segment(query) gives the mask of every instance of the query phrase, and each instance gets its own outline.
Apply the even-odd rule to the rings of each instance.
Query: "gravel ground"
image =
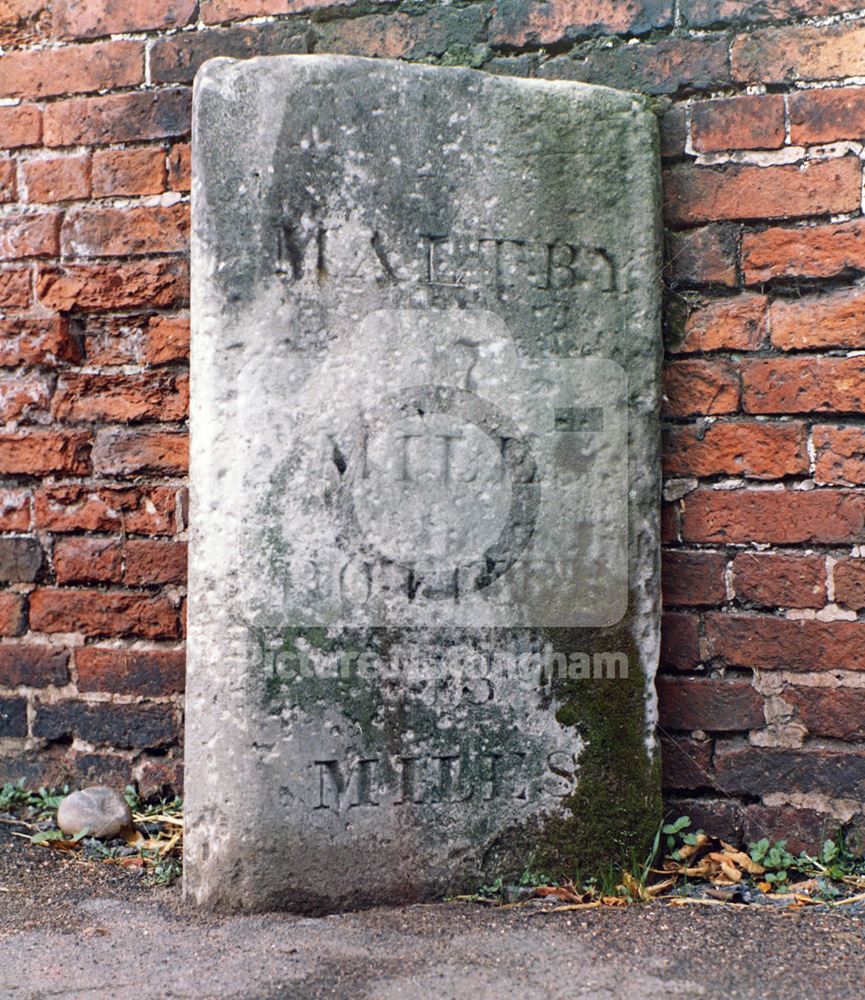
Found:
[[[461,903],[390,908],[313,919],[284,915],[214,917],[185,907],[178,888],[148,888],[140,875],[107,864],[84,863],[9,836],[12,827],[0,827],[0,998],[58,998],[74,1000],[162,1000],[168,998],[230,998],[234,1000],[361,998],[412,1000],[463,998],[499,1000],[513,993],[523,1000],[559,998],[687,998],[784,1000],[862,997],[865,992],[865,920],[861,913],[794,911],[771,908],[693,905],[676,909],[662,904],[532,915],[526,908],[492,909]]]

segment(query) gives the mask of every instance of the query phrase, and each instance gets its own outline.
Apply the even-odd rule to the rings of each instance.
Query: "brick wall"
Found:
[[[861,213],[865,96],[865,9],[862,0],[553,0],[545,3],[392,3],[387,0],[1,0],[0,10],[0,344],[0,675],[0,778],[138,780],[146,789],[179,780],[184,604],[190,82],[201,61],[215,55],[341,52],[476,66],[492,72],[603,83],[655,94],[662,114],[668,247],[664,654],[659,683],[667,791],[672,806],[729,835],[769,832],[808,842],[839,820],[856,820],[865,787],[865,601],[865,328],[865,220]]]

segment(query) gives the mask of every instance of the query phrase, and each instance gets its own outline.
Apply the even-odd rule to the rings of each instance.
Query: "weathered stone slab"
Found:
[[[210,61],[196,79],[194,136],[192,485],[186,771],[186,890],[197,901],[229,907],[323,909],[434,896],[537,865],[553,873],[615,855],[653,832],[658,810],[651,688],[658,647],[659,192],[656,122],[640,98],[598,87],[498,78],[471,71],[325,56]]]

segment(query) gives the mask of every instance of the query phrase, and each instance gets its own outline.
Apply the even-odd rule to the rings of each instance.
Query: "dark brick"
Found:
[[[38,539],[30,537],[0,537],[0,582],[31,582],[35,580],[42,564],[42,551]]]
[[[693,799],[666,797],[665,819],[670,822],[683,815],[690,817],[691,823],[689,829],[694,831],[703,830],[713,837],[720,838],[733,845],[741,845],[744,816],[744,807],[728,797],[721,799],[711,799],[707,798]],[[715,792],[722,792],[712,780],[711,786]]]
[[[798,749],[775,749],[744,746],[716,747],[715,758],[715,771],[718,783],[731,794],[763,795],[776,793],[782,789],[787,793],[823,793],[833,797],[861,799],[865,793],[865,753],[852,750],[837,751],[820,748]]]
[[[800,809],[790,806],[769,806],[754,804],[747,807],[745,811],[743,836],[746,845],[765,838],[772,841],[785,840],[789,851],[795,854],[805,851],[815,854],[827,837],[834,837],[841,827],[841,823],[822,813],[806,809]]]
[[[669,37],[663,40],[636,45],[618,44],[608,47],[593,47],[576,51],[572,55],[556,57],[540,65],[538,72],[542,78],[574,80],[657,94],[711,90],[724,86],[730,79],[725,39],[705,37],[697,39]]]
[[[50,704],[38,704],[33,729],[33,736],[51,740],[75,737],[94,743],[120,747],[149,748],[176,742],[179,732],[173,706],[157,704],[122,705],[109,703],[91,704],[78,701],[67,700]]]
[[[671,107],[664,113],[660,121],[660,131],[661,153],[662,157],[672,159],[684,156],[687,136],[686,109],[684,105],[680,104]]]
[[[662,735],[660,741],[662,757],[662,780],[664,788],[694,790],[711,787],[710,767],[711,763],[712,741],[708,740],[701,741]]]
[[[63,760],[64,782],[76,787],[98,784],[112,786],[116,788],[123,788],[132,783],[134,779],[132,762],[124,757],[116,754],[83,753],[69,752]]]
[[[27,733],[26,701],[22,698],[0,698],[0,737],[25,737]]]
[[[743,731],[764,727],[763,698],[748,681],[731,679],[718,680],[674,678],[661,676],[657,681],[660,721],[665,728],[680,730]]]
[[[63,686],[69,680],[68,665],[69,655],[67,651],[42,645],[4,644],[0,646],[0,686],[13,687],[24,685],[31,687],[44,687],[50,685]]]
[[[662,621],[660,660],[662,664],[684,671],[694,670],[701,661],[700,653],[699,618],[695,615],[680,613],[664,613]]]
[[[693,606],[718,604],[726,601],[726,589],[724,579],[726,567],[726,555],[717,552],[672,550],[664,553],[662,573],[663,597],[665,605]]]
[[[667,234],[665,276],[674,286],[717,285],[724,287],[735,287],[738,281],[736,264],[741,227],[733,224],[720,223],[682,232]]]
[[[153,83],[191,83],[198,69],[204,61],[217,57],[247,58],[253,56],[306,53],[310,51],[311,37],[309,26],[303,22],[285,21],[234,28],[186,32],[157,39],[152,46],[150,60]]]

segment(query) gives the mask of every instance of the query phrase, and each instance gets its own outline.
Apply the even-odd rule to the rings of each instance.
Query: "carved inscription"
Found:
[[[575,756],[565,751],[552,751],[547,757],[542,775],[526,774],[526,754],[520,751],[471,753],[448,752],[404,753],[394,758],[379,756],[363,756],[348,762],[337,757],[317,759],[312,762],[315,803],[312,810],[339,813],[360,808],[457,805],[469,802],[486,803],[502,799],[526,803],[539,794],[560,798],[572,791],[575,775]]]
[[[513,292],[532,290],[552,294],[582,290],[614,294],[618,288],[615,260],[608,250],[571,241],[529,238],[500,234],[417,233],[414,243],[402,240],[390,244],[381,232],[363,227],[350,220],[323,225],[304,218],[298,222],[282,222],[276,229],[276,271],[291,285],[312,281],[319,283],[332,278],[393,284],[413,281],[437,288],[490,288],[503,297]]]

